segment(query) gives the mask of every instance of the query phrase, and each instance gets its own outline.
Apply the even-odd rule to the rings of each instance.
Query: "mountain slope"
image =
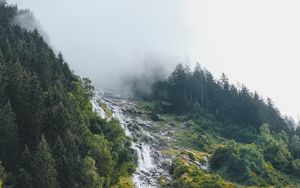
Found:
[[[1,163],[0,178],[5,187],[69,187],[110,187],[118,182],[120,178],[130,176],[135,167],[133,157],[129,151],[128,140],[118,122],[114,121],[108,122],[100,118],[93,110],[90,101],[93,95],[93,89],[88,79],[82,79],[72,73],[61,54],[56,55],[41,36],[37,30],[28,31],[14,24],[13,20],[19,12],[18,7],[10,6],[1,0],[0,5],[0,139],[0,159]]]
[[[107,187],[120,188],[135,187],[174,187],[178,188],[213,187],[299,187],[300,167],[300,129],[294,130],[288,120],[282,116],[270,99],[265,101],[256,93],[252,93],[245,87],[239,88],[230,84],[226,76],[222,75],[221,79],[217,80],[206,70],[197,65],[194,71],[179,64],[168,79],[154,83],[151,94],[142,100],[137,99],[117,98],[111,95],[94,97],[94,89],[89,80],[73,75],[61,54],[56,55],[37,30],[29,31],[14,24],[15,17],[20,11],[15,7],[7,5],[4,1],[0,0],[0,172],[0,187],[35,188],[78,187],[96,188]],[[137,166],[134,162],[137,157]]]
[[[180,115],[168,112],[163,112],[159,111],[159,104],[151,100],[146,101],[142,100],[124,98],[119,96],[109,95],[96,95],[96,97],[101,103],[107,105],[106,109],[111,109],[112,117],[119,119],[125,131],[133,140],[132,148],[138,155],[138,167],[133,177],[133,181],[136,187],[146,188],[159,187],[191,188],[214,187],[294,187],[300,186],[299,182],[297,164],[299,160],[293,153],[297,147],[297,137],[290,138],[283,132],[281,133],[271,132],[267,124],[262,125],[257,133],[253,133],[252,137],[256,137],[249,143],[240,142],[227,138],[225,130],[231,127],[218,121],[212,115],[202,116],[196,116],[185,113]],[[241,132],[241,137],[248,135]]]
[[[148,117],[158,122],[163,130],[167,130],[174,141],[174,146],[170,148],[178,158],[174,161],[172,174],[174,179],[173,184],[177,187],[201,187],[210,186],[214,187],[257,186],[255,187],[277,186],[282,187],[299,186],[299,159],[300,129],[295,129],[293,124],[282,116],[270,99],[265,100],[256,93],[252,93],[244,85],[240,88],[230,84],[227,77],[223,74],[220,80],[216,80],[209,72],[198,64],[193,71],[179,64],[171,74],[167,80],[156,82],[153,86],[152,95],[144,96]],[[198,165],[188,162],[197,159],[197,152],[201,152],[198,162],[203,161],[203,155],[208,157],[210,162],[210,174],[196,167]],[[222,184],[221,177],[234,184]],[[178,147],[184,147],[188,151],[178,152]]]

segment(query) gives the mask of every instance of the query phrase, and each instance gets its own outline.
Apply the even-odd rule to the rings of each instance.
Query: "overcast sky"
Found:
[[[300,114],[300,90],[299,86],[300,76],[299,72],[300,62],[300,1],[295,0],[191,0],[57,0],[8,0],[12,3],[17,3],[20,8],[28,8],[32,10],[44,29],[48,33],[51,43],[55,49],[61,51],[73,70],[78,74],[90,77],[98,85],[103,84],[103,80],[111,84],[119,79],[118,75],[122,72],[130,72],[142,69],[143,61],[150,57],[156,61],[164,62],[169,67],[175,63],[185,61],[191,64],[198,62],[211,71],[217,78],[223,72],[227,74],[233,83],[240,82],[244,84],[252,90],[256,90],[265,97],[270,97],[283,113],[298,118]]]

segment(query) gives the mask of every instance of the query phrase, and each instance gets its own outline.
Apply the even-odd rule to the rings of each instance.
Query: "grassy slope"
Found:
[[[221,135],[224,128],[222,124],[214,120],[214,118],[209,116],[205,117],[196,118],[185,116],[177,116],[173,114],[157,113],[156,108],[154,103],[145,101],[138,101],[137,110],[148,118],[156,121],[160,126],[152,131],[157,133],[161,131],[165,132],[167,137],[173,138],[167,143],[168,147],[163,153],[177,158],[176,159],[173,164],[172,174],[174,179],[172,183],[175,187],[185,188],[196,187],[194,188],[207,187],[248,187],[234,182],[230,182],[230,178],[229,175],[223,172],[208,170],[209,171],[202,170],[197,167],[197,164],[205,164],[204,155],[209,161],[211,156],[217,148],[227,142],[228,140]],[[300,187],[300,183],[298,179],[294,177],[290,177],[281,173],[280,176],[286,181],[290,183],[283,186],[285,187]],[[162,179],[161,184],[164,185],[164,180]],[[282,186],[275,186],[277,187],[283,187]]]

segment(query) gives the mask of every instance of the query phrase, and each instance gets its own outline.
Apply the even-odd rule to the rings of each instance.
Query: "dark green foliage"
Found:
[[[32,188],[34,187],[34,183],[33,178],[30,173],[26,170],[22,168],[20,168],[17,173],[15,187],[22,188]]]
[[[94,159],[90,157],[86,157],[83,161],[82,168],[82,175],[83,187],[88,188],[99,188],[103,187],[103,185],[104,179],[99,176],[97,167],[96,167],[95,163],[96,163]]]
[[[55,162],[51,155],[49,146],[46,141],[43,135],[41,141],[39,144],[36,152],[33,159],[33,171],[35,179],[35,186],[37,187],[52,188],[56,188],[58,187],[58,183],[56,177],[57,177],[57,173],[55,167]]]
[[[0,160],[10,176],[9,181],[2,178],[1,182],[8,186],[12,186],[20,188],[59,187],[69,188],[80,187],[110,187],[119,180],[121,176],[129,176],[134,167],[132,155],[129,150],[128,140],[118,122],[107,122],[99,118],[93,111],[90,101],[94,94],[94,90],[90,80],[86,78],[82,79],[72,73],[60,52],[57,56],[41,36],[37,30],[28,31],[14,24],[13,19],[20,11],[16,7],[7,5],[6,1],[0,0],[0,135]]]
[[[300,141],[299,137],[300,133],[300,128],[294,130],[291,122],[281,116],[280,112],[274,105],[271,99],[263,100],[256,92],[252,93],[245,86],[237,87],[231,84],[224,73],[219,80],[214,79],[211,73],[204,69],[198,64],[192,72],[186,67],[179,64],[175,69],[168,79],[154,83],[152,90],[152,97],[156,102],[155,111],[159,113],[172,113],[187,118],[188,122],[185,124],[186,130],[182,131],[177,138],[177,144],[196,149],[200,149],[213,154],[211,162],[214,171],[219,173],[225,178],[240,184],[256,186],[286,186],[288,181],[286,174],[299,176]],[[176,181],[177,180],[183,177],[175,177]],[[226,140],[235,140],[227,143]],[[163,104],[171,104],[167,106]]]
[[[261,132],[256,142],[257,145],[261,146],[262,150],[263,148],[263,153],[264,157],[266,160],[271,162],[274,167],[281,170],[286,171],[290,164],[292,157],[291,153],[289,152],[288,147],[284,140],[279,136],[281,135],[271,135],[267,124],[265,124],[261,127],[260,132]]]
[[[294,157],[295,158],[300,158],[300,137],[298,135],[294,135],[290,140],[289,145],[289,149],[290,151]]]
[[[34,183],[32,174],[34,173],[33,164],[33,157],[30,152],[26,144],[25,147],[25,148],[19,160],[19,167],[20,167],[17,171],[15,187],[26,188],[32,188],[34,187]]]
[[[175,69],[173,73],[170,75],[169,79],[168,92],[173,94],[168,96],[170,101],[173,105],[176,111],[185,111],[192,101],[191,95],[191,91],[189,89],[189,80],[191,76],[191,74],[188,68],[183,67],[183,65],[179,64]]]
[[[27,146],[26,144],[23,152],[21,155],[19,165],[23,167],[24,169],[28,171],[32,171],[32,160],[33,158]]]
[[[274,106],[270,98],[266,101],[261,98],[256,92],[252,94],[244,85],[240,88],[230,84],[225,74],[222,74],[220,80],[215,80],[211,73],[204,69],[203,70],[198,63],[192,73],[189,68],[179,64],[172,73],[167,80],[154,83],[152,89],[152,97],[161,103],[166,101],[172,104],[172,109],[167,110],[170,112],[181,113],[191,112],[197,115],[212,114],[219,120],[227,124],[239,125],[240,127],[249,128],[258,130],[262,123],[268,123],[272,125],[271,129],[278,132],[282,130],[288,130],[287,124],[281,116],[278,110]]]
[[[0,161],[0,188],[2,188],[5,182],[6,182],[7,176],[6,172],[5,172],[4,168],[1,163]]]
[[[67,164],[68,166],[67,156],[67,152],[66,148],[63,143],[62,139],[59,136],[58,139],[56,141],[52,150],[53,157],[55,160],[55,167],[57,170],[57,178],[60,183],[61,181],[61,186],[63,187],[67,187],[65,179],[66,178],[65,175],[68,174],[68,169]]]
[[[212,157],[211,162],[211,166],[214,170],[218,170],[226,176],[233,181],[243,184],[248,185],[265,186],[274,185],[278,185],[282,184],[279,173],[272,167],[272,165],[266,162],[261,151],[257,146],[253,144],[247,145],[241,145],[231,141],[226,144],[219,147],[215,152]]]
[[[94,88],[91,84],[91,80],[90,80],[87,78],[83,78],[82,81],[84,89],[86,94],[86,98],[92,99],[92,98],[94,95]]]
[[[256,136],[255,131],[250,128],[246,128],[242,127],[242,129],[240,126],[236,125],[232,125],[228,126],[224,126],[220,133],[223,137],[228,139],[232,139],[238,142],[245,143],[253,143],[256,138]]]
[[[294,175],[298,176],[299,178],[300,176],[300,159],[296,159],[298,160],[294,160],[292,163],[292,167]]]
[[[12,109],[10,103],[8,102],[3,108],[2,110],[0,107],[0,139],[1,137],[0,144],[0,149],[1,147],[0,154],[0,158],[6,166],[10,169],[14,166],[14,164],[18,157],[16,152],[14,152],[19,150],[19,143],[18,130],[17,125],[15,121],[15,114]]]

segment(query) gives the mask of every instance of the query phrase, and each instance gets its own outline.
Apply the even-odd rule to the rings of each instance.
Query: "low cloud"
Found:
[[[13,21],[14,24],[18,25],[23,28],[29,31],[31,31],[38,30],[38,31],[46,42],[49,44],[50,42],[49,38],[45,31],[43,30],[41,25],[39,21],[36,19],[34,15],[30,10],[26,9],[24,10],[20,10],[16,16],[15,17]]]

